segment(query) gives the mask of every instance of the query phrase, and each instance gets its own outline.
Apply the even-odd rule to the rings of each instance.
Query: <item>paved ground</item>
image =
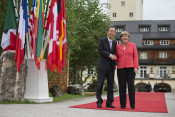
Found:
[[[41,104],[0,104],[0,117],[175,117],[175,93],[166,93],[166,101],[168,109],[168,113],[157,113],[139,112],[135,112],[119,111],[99,110],[84,109],[72,108],[67,108],[70,106],[87,103],[96,101],[95,96],[86,97],[77,99],[72,99],[55,103]],[[103,98],[106,99],[106,95],[103,95]],[[118,96],[118,93],[116,93],[115,96]]]

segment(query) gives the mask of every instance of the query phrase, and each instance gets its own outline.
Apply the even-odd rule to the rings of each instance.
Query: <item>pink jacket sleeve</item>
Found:
[[[133,59],[134,63],[134,68],[135,68],[139,69],[138,60],[138,55],[136,45],[134,43],[134,55]]]

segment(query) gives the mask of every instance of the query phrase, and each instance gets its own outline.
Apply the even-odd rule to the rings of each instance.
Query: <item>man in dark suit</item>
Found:
[[[149,81],[145,88],[146,90],[146,92],[151,92],[152,90],[152,88],[150,83]]]
[[[157,81],[154,86],[154,92],[159,92],[159,84],[158,86]]]
[[[114,54],[115,54],[116,48],[116,41],[112,40],[115,37],[116,31],[115,27],[109,27],[107,33],[107,37],[106,37],[99,39],[98,44],[98,49],[99,55],[97,69],[97,92],[96,90],[97,106],[98,108],[102,108],[103,99],[101,98],[103,86],[105,78],[107,78],[107,88],[108,86],[107,93],[107,98],[106,107],[112,108],[116,108],[112,104],[114,100],[113,91],[114,78],[115,62],[116,58]]]

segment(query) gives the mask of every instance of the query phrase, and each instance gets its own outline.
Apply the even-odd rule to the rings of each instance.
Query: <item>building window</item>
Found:
[[[160,67],[160,77],[162,78],[166,76],[167,74],[167,68],[165,67]]]
[[[117,13],[113,13],[113,17],[117,17]]]
[[[147,59],[147,52],[140,52],[140,59]]]
[[[146,40],[145,42],[144,40],[144,45],[153,45],[153,40]]]
[[[122,27],[116,27],[116,32],[118,32],[119,33],[124,31],[124,28]]]
[[[129,17],[133,17],[133,12],[130,12],[129,15]]]
[[[169,30],[169,26],[159,26],[158,29],[160,32],[168,32]]]
[[[169,40],[161,40],[160,43],[160,45],[169,45]]]
[[[121,6],[125,6],[125,1],[121,1]]]
[[[168,58],[167,57],[167,52],[160,52],[159,54],[159,58],[164,59]]]
[[[121,40],[117,40],[116,43],[117,41],[117,45],[121,43]]]
[[[142,32],[149,32],[150,31],[150,27],[146,26],[141,26],[140,28],[139,26],[139,31]]]
[[[146,66],[142,66],[141,68],[140,66],[140,78],[145,78],[147,73],[147,67]]]

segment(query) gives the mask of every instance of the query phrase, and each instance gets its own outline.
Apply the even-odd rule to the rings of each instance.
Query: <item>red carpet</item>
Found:
[[[109,110],[120,111],[128,111],[145,112],[151,112],[164,113],[168,113],[168,112],[165,99],[165,93],[161,93],[155,92],[157,93],[151,92],[136,92],[135,98],[136,100],[135,109],[130,109],[129,100],[128,94],[127,97],[127,104],[125,109],[121,109],[120,106],[119,97],[115,97],[114,99],[113,106],[114,104],[115,108],[106,108],[106,98],[104,101],[102,105],[102,108],[97,108],[96,102],[89,103],[80,105],[72,106],[69,108],[76,108],[93,109]]]

